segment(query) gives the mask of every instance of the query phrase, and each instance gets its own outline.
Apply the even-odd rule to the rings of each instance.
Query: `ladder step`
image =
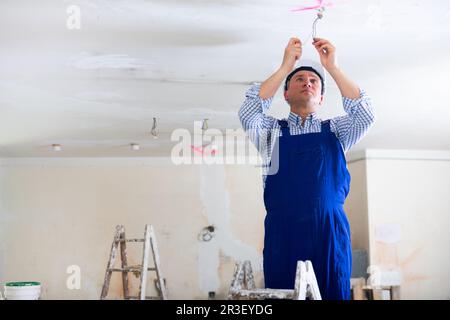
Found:
[[[146,296],[145,299],[148,300],[161,300],[161,298],[160,297],[152,296]],[[129,296],[124,299],[128,300],[139,300],[139,297],[137,296]]]
[[[142,267],[134,266],[135,267],[118,268],[109,268],[108,270],[112,272],[130,272],[141,271],[142,269]],[[148,271],[156,271],[156,268],[147,268]]]
[[[241,297],[253,299],[261,299],[259,300],[268,299],[293,299],[294,295],[294,290],[284,289],[255,289],[251,290],[245,289],[241,289],[232,293],[237,297]]]
[[[146,240],[144,239],[118,239],[120,240],[116,240],[116,242],[143,242]]]

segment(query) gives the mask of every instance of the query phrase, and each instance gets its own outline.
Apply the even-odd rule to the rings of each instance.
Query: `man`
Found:
[[[323,299],[350,299],[351,256],[350,227],[342,206],[349,191],[350,179],[344,154],[365,135],[374,122],[375,116],[369,99],[365,93],[345,75],[337,65],[335,47],[326,39],[314,38],[313,44],[320,56],[320,63],[300,63],[300,67],[294,69],[297,60],[301,59],[302,45],[299,39],[291,38],[285,50],[282,64],[276,72],[260,85],[255,83],[246,93],[246,99],[239,112],[241,124],[264,158],[271,160],[278,159],[276,172],[265,173],[264,201],[266,209],[264,247],[264,275],[266,288],[293,289],[295,280],[296,264],[298,260],[311,260]],[[324,67],[340,89],[346,114],[323,122],[316,115],[316,111],[324,102],[325,76]],[[284,97],[290,107],[288,120],[278,120],[265,114],[283,81],[284,85]]]

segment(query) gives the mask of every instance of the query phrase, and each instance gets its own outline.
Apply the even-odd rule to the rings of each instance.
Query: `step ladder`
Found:
[[[125,229],[123,225],[117,225],[108,262],[100,299],[102,300],[106,299],[108,292],[112,274],[114,272],[122,272],[123,297],[127,300],[137,300],[158,299],[167,300],[167,295],[165,283],[162,275],[154,230],[152,225],[145,225],[144,239],[125,239]],[[143,246],[142,265],[128,266],[126,244],[128,242],[143,242]],[[130,296],[128,282],[128,273],[140,274],[140,279],[139,292],[137,296]],[[147,275],[148,271],[156,271],[155,286],[159,296],[146,296]],[[113,268],[119,248],[120,245],[121,264],[121,268]],[[149,261],[150,250],[152,251],[154,266],[149,268]]]
[[[278,299],[306,300],[307,297],[312,300],[321,300],[320,290],[319,289],[311,261],[298,261],[297,265],[295,283],[294,289],[269,289],[271,288],[259,289],[256,288],[250,261],[246,260],[246,261],[236,263],[235,271],[228,295],[228,299],[235,300],[245,299],[250,300]]]

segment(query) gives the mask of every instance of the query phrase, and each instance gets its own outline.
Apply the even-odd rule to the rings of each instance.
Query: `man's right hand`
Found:
[[[283,61],[281,67],[285,72],[290,73],[294,68],[295,64],[298,59],[300,59],[302,52],[302,44],[300,40],[300,39],[294,37],[289,40],[289,41],[285,49],[284,54]]]
[[[300,39],[294,37],[289,40],[288,44],[285,49],[283,61],[279,69],[266,80],[261,84],[259,95],[261,99],[267,99],[273,97],[285,79],[288,74],[293,70],[295,66],[296,60],[300,59],[302,52],[301,42]]]

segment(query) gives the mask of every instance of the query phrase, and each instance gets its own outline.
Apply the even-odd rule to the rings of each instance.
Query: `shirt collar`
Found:
[[[302,118],[298,115],[292,112],[290,112],[288,119],[289,122],[295,125],[301,125],[302,121]],[[315,120],[317,120],[317,116],[315,112],[313,112],[309,114],[306,119],[306,122],[312,122]]]

